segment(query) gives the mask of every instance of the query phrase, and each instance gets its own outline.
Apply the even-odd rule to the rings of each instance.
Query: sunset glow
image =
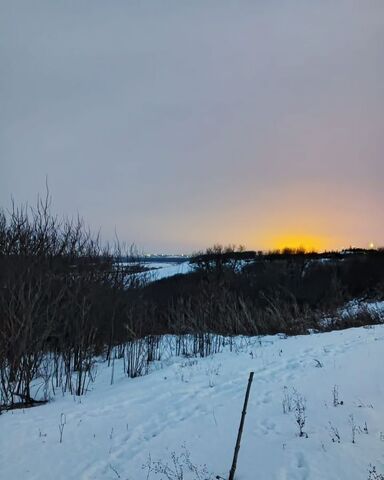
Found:
[[[275,238],[271,238],[271,248],[281,250],[285,248],[296,249],[303,249],[306,251],[321,251],[326,250],[327,246],[325,241],[319,237],[312,236],[304,234],[285,234]]]
[[[14,7],[2,8],[0,31],[4,38],[3,63],[8,66],[0,93],[2,109],[0,204],[7,208],[13,196],[17,201],[33,203],[38,192],[43,192],[47,175],[55,212],[84,217],[93,231],[101,230],[103,240],[114,242],[116,233],[121,241],[135,244],[145,252],[189,253],[217,243],[243,245],[250,249],[300,248],[321,250],[384,244],[384,160],[384,121],[383,2],[272,2],[172,1],[163,8],[160,2],[117,2],[112,9],[99,0],[89,2],[45,2],[42,9]]]

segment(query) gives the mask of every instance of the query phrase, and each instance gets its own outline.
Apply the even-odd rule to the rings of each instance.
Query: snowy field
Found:
[[[207,358],[167,358],[153,365],[149,375],[135,379],[124,377],[121,365],[115,365],[115,381],[111,386],[111,368],[104,364],[99,365],[95,383],[85,397],[57,396],[48,405],[5,413],[0,416],[0,479],[5,480],[21,480],[115,479],[129,480],[199,478],[187,472],[184,477],[168,476],[154,472],[168,462],[172,469],[172,451],[179,457],[178,463],[183,465],[183,452],[188,451],[192,464],[204,465],[214,476],[201,476],[200,480],[218,475],[228,477],[249,371],[255,371],[238,463],[237,480],[341,480],[367,480],[369,464],[375,465],[378,472],[384,472],[384,387],[382,366],[384,351],[384,325],[335,332],[288,338],[274,336],[236,340],[236,348]],[[305,406],[304,436],[300,437],[295,412],[298,403]],[[64,425],[60,444],[59,423]],[[150,456],[152,472],[146,468]]]
[[[191,264],[188,261],[184,262],[173,262],[167,263],[157,262],[159,263],[153,262],[144,265],[150,268],[150,279],[153,281],[158,280],[169,277],[179,274],[183,274],[188,273],[192,270]]]
[[[143,262],[141,265],[147,269],[144,274],[140,273],[134,275],[140,276],[147,281],[155,281],[159,280],[176,275],[180,274],[184,274],[188,273],[192,271],[192,267],[189,261],[179,262],[157,262]],[[134,263],[133,264],[127,263],[123,263],[123,265],[138,265]]]

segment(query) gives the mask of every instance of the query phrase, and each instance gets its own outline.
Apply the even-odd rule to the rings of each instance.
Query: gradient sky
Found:
[[[103,239],[113,240],[115,229],[121,239],[148,252],[188,252],[217,243],[236,243],[258,249],[300,245],[322,249],[384,242],[384,0],[110,0],[54,0],[36,1],[0,0],[0,206],[9,207],[12,194],[17,202],[34,202],[37,192],[43,192],[47,175],[56,213],[83,216],[92,229],[101,229]]]

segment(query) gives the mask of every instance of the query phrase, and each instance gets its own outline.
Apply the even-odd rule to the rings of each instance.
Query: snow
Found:
[[[141,265],[145,267],[146,271],[142,273],[135,274],[136,276],[141,277],[147,281],[156,281],[165,278],[180,274],[184,274],[188,273],[192,271],[192,267],[188,260],[183,262],[143,262]],[[122,265],[137,265],[137,263],[132,264],[123,261]]]
[[[158,280],[179,274],[183,274],[191,272],[191,265],[187,260],[186,262],[164,263],[158,262],[160,263],[151,263],[147,266],[152,269],[150,271],[151,280]]]
[[[340,314],[344,317],[353,316],[362,313],[366,312],[370,314],[376,315],[384,321],[384,301],[374,301],[370,302],[358,300],[354,300],[349,302],[341,309]]]
[[[358,299],[353,300],[348,302],[336,311],[335,315],[331,316],[325,316],[321,321],[322,326],[326,327],[328,326],[332,326],[335,321],[339,322],[341,318],[344,322],[348,322],[351,318],[366,314],[374,318],[379,322],[384,323],[384,301],[366,301]]]
[[[111,368],[100,362],[95,383],[85,397],[56,396],[49,404],[29,409],[7,412],[0,416],[0,478],[5,480],[100,479],[146,480],[148,472],[142,467],[149,459],[170,462],[172,452],[181,453],[184,444],[194,464],[205,464],[210,472],[228,478],[249,371],[255,372],[247,413],[236,475],[237,480],[305,480],[367,480],[369,463],[377,466],[377,472],[384,472],[384,384],[381,380],[384,345],[384,326],[379,326],[285,338],[281,335],[246,339],[237,337],[233,351],[227,347],[223,352],[207,358],[187,358],[166,356],[152,366],[149,375],[131,380],[124,376],[121,364],[115,363],[115,382],[111,385]],[[294,390],[305,399],[307,417],[304,429],[309,438],[299,437],[294,412],[283,413],[283,398],[295,398]],[[332,442],[330,423],[339,432],[341,443]],[[352,443],[351,414],[357,427],[356,443]],[[61,414],[65,419],[62,443],[58,440]],[[340,405],[334,406],[332,390],[337,385]],[[167,478],[152,472],[149,479]],[[185,480],[197,477],[185,475]],[[364,433],[365,421],[369,432]]]

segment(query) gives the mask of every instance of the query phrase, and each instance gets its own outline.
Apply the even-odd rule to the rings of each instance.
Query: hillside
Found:
[[[206,479],[198,466],[201,477],[186,471],[184,477],[173,475],[172,451],[176,453],[176,463],[206,464],[207,471],[226,478],[230,467],[248,375],[251,370],[255,372],[238,464],[237,480],[271,479],[350,480],[367,480],[369,465],[375,465],[378,472],[384,472],[383,442],[384,436],[384,387],[381,381],[384,338],[384,325],[287,338],[281,335],[249,338],[237,337],[230,352],[229,344],[222,353],[205,358],[167,357],[166,342],[172,342],[172,336],[165,339],[162,360],[153,364],[148,376],[128,380],[117,360],[112,383],[112,367],[100,362],[96,379],[84,397],[57,394],[51,402],[43,406],[6,412],[0,418],[0,478],[9,480],[92,479]],[[295,416],[296,401],[305,406],[304,436],[300,438]],[[352,443],[352,425],[355,425],[355,443]],[[160,473],[167,462],[169,466],[168,473]],[[61,444],[59,424],[64,424]],[[151,469],[143,468],[151,458]]]

